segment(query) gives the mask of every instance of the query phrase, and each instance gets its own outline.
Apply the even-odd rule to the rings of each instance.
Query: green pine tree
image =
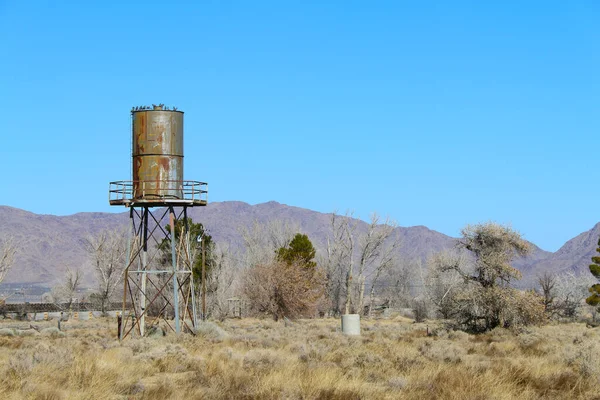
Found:
[[[598,283],[593,285],[588,289],[591,294],[586,300],[586,303],[593,306],[600,306],[600,284]],[[592,261],[593,263],[589,265],[590,272],[600,281],[600,256],[593,256]],[[599,247],[595,250],[600,254],[600,238],[598,244]]]
[[[201,223],[195,223],[188,216],[187,221],[191,243],[192,246],[198,246],[195,257],[193,261],[193,269],[194,281],[197,283],[201,283],[202,255],[201,248],[200,250],[201,243],[196,241],[200,236],[204,242],[206,257],[205,263],[206,273],[208,276],[214,263],[213,261],[212,252],[214,245],[211,235],[205,232],[205,229]],[[171,263],[171,245],[169,239],[163,239],[159,247],[163,254],[162,255],[163,263],[167,264]],[[179,243],[181,233],[183,233],[185,221],[182,219],[178,219],[175,224],[175,237],[176,243]],[[165,228],[168,233],[171,233],[170,225],[166,225]]]
[[[316,267],[316,263],[314,260],[316,253],[316,251],[307,235],[298,233],[289,244],[288,247],[282,247],[276,252],[279,260],[288,264],[292,264],[294,262],[298,262],[306,268],[314,269]]]

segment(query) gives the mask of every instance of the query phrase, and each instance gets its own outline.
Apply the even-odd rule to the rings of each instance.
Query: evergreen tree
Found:
[[[209,275],[213,262],[212,252],[214,245],[212,238],[205,230],[202,223],[195,223],[188,216],[187,221],[189,232],[190,246],[197,246],[192,268],[195,282],[201,283],[202,259],[201,243],[196,240],[201,236],[204,243],[206,260],[205,261],[206,274]],[[169,239],[163,239],[159,247],[162,252],[162,262],[166,264],[171,264],[171,245]],[[184,229],[185,220],[180,219],[175,222],[175,237],[176,245],[179,245],[180,236]],[[167,232],[171,233],[170,225],[166,225],[165,228]]]
[[[589,288],[589,292],[592,294],[586,299],[586,303],[593,306],[600,306],[600,284],[596,283]],[[593,256],[592,261],[593,263],[589,265],[590,272],[600,281],[600,256]],[[598,244],[599,247],[595,250],[600,254],[600,238]]]
[[[313,269],[317,266],[314,260],[316,253],[316,251],[307,235],[298,233],[292,240],[287,247],[283,247],[276,251],[278,260],[286,263],[289,265],[296,262],[309,269]]]

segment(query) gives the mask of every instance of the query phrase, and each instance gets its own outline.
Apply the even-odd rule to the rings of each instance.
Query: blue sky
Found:
[[[324,212],[352,209],[365,220],[372,210],[396,219],[402,226],[423,225],[456,237],[464,224],[492,220],[509,224],[546,250],[553,250],[600,221],[597,186],[600,121],[600,3],[593,1],[414,2],[394,1],[238,1],[156,2],[0,1],[0,156],[3,173],[0,203],[39,213],[64,215],[85,211],[124,212],[107,204],[108,181],[130,179],[130,107],[163,102],[185,111],[185,179],[209,181],[210,201],[239,200],[254,204],[272,200]]]

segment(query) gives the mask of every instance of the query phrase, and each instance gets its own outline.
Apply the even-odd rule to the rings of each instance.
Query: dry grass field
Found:
[[[581,324],[554,325],[527,329],[517,334],[503,329],[476,336],[456,331],[448,332],[431,322],[429,328],[435,335],[426,336],[426,324],[415,324],[401,316],[386,320],[363,321],[363,336],[346,338],[338,330],[338,319],[303,320],[288,324],[267,320],[245,319],[206,324],[197,337],[188,335],[127,339],[120,343],[115,338],[116,322],[108,319],[63,323],[63,334],[53,329],[20,331],[8,328],[28,323],[9,321],[0,322],[0,399],[7,399],[389,399],[600,399],[600,331]]]

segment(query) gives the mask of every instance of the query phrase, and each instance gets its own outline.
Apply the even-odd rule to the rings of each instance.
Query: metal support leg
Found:
[[[175,215],[174,211],[172,207],[170,207],[170,224],[171,232],[170,236],[171,242],[172,264],[173,270],[173,301],[174,309],[175,329],[176,333],[180,333],[180,324],[179,307],[178,290],[177,267],[176,257],[175,228]]]
[[[130,211],[130,219],[131,223],[129,224],[127,244],[126,257],[125,262],[124,281],[123,302],[121,316],[121,321],[122,323],[125,316],[126,304],[126,297],[128,286],[128,281],[129,277],[128,274],[129,268],[131,261],[131,257],[132,237],[134,233],[133,216],[133,208]],[[121,323],[119,327],[119,340],[123,340],[124,328],[125,324]]]
[[[141,284],[140,303],[141,315],[139,323],[140,335],[143,337],[145,334],[145,329],[146,305],[147,301],[146,294],[147,277],[148,257],[148,208],[144,208],[143,217],[143,249],[141,255],[142,269]]]

